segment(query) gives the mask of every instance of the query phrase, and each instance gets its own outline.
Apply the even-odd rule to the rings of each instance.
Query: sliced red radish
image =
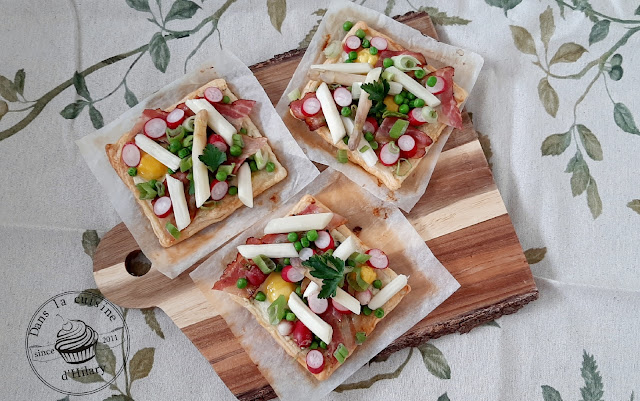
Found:
[[[310,346],[313,340],[313,335],[311,331],[298,319],[294,324],[294,328],[292,334],[293,339],[299,347],[304,348]]]
[[[328,299],[317,298],[319,293],[317,291],[310,294],[307,298],[309,308],[316,314],[322,314],[327,310],[328,306]]]
[[[221,151],[226,153],[228,146],[225,141],[223,137],[217,134],[213,134],[208,138],[208,143],[211,144],[216,147]]]
[[[223,93],[222,92],[219,88],[213,87],[209,87],[204,90],[204,95],[205,99],[211,103],[216,103],[222,101],[223,97]]]
[[[175,108],[174,110],[167,115],[166,120],[167,125],[170,129],[174,129],[178,127],[184,120],[186,115],[185,111],[179,108]]]
[[[344,47],[345,52],[355,51],[359,49],[361,45],[361,39],[354,35],[351,35],[345,40]]]
[[[299,257],[301,261],[305,261],[315,254],[315,252],[313,249],[309,248],[302,248],[299,253]]]
[[[308,370],[313,374],[317,374],[321,373],[324,369],[324,357],[322,353],[318,350],[310,350],[307,354],[306,358],[306,362]]]
[[[225,181],[220,181],[214,180],[211,185],[211,199],[215,201],[218,201],[224,198],[228,191],[229,186],[227,182]]]
[[[398,147],[401,149],[400,156],[405,159],[412,158],[416,156],[418,150],[418,146],[416,140],[410,135],[405,134],[398,139]]]
[[[304,269],[297,268],[293,266],[289,265],[284,267],[281,273],[282,278],[287,282],[296,283],[304,279]]]
[[[294,323],[286,320],[282,320],[277,326],[278,333],[281,335],[286,336],[290,335],[293,331],[294,327]]]
[[[331,298],[331,301],[334,308],[339,312],[343,314],[348,314],[352,313],[350,310],[338,302],[333,298]]]
[[[410,125],[414,126],[418,126],[426,123],[427,122],[424,117],[422,113],[422,108],[415,108],[410,111],[409,116],[409,121]]]
[[[321,104],[319,100],[314,97],[310,97],[306,100],[305,100],[302,106],[302,112],[305,116],[310,117],[314,116],[315,115],[319,112],[321,108]]]
[[[397,145],[393,141],[386,144],[382,147],[380,151],[379,158],[382,164],[386,166],[391,166],[395,164],[398,160],[400,156],[400,151]]]
[[[366,132],[374,133],[378,130],[378,125],[377,120],[373,117],[367,117],[365,122],[363,126],[363,131]]]
[[[333,239],[331,235],[326,231],[318,231],[318,237],[314,242],[317,248],[324,252],[330,249],[334,248],[335,244]]]
[[[371,46],[377,48],[379,51],[386,50],[388,46],[388,43],[386,39],[381,37],[373,37],[370,41]]]
[[[125,164],[130,167],[136,167],[140,162],[141,156],[140,149],[133,143],[129,143],[124,145],[122,151],[122,159]]]
[[[356,292],[355,297],[360,303],[362,305],[367,305],[370,301],[372,297],[372,294],[370,290],[360,292]]]
[[[382,250],[374,248],[364,252],[372,257],[367,261],[368,265],[374,268],[379,269],[383,269],[387,268],[389,264],[389,260],[386,254]]]
[[[430,85],[425,85],[426,89],[430,91],[432,94],[436,95],[441,93],[445,91],[446,87],[446,83],[444,79],[440,77],[436,76],[435,76],[437,80],[436,84],[432,87],[428,86]]]
[[[157,139],[163,136],[166,132],[167,124],[165,120],[161,118],[153,118],[146,122],[143,130],[145,135],[153,139]]]
[[[344,87],[340,87],[334,90],[333,96],[336,103],[337,104],[342,107],[350,106],[352,102],[353,98],[351,92],[345,88]]]
[[[163,218],[168,216],[172,210],[172,204],[171,200],[169,196],[163,196],[157,199],[156,199],[153,205],[153,210],[157,217]]]

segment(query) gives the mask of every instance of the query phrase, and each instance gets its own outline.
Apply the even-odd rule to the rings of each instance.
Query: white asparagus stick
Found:
[[[358,147],[358,153],[369,167],[373,166],[378,162],[378,158],[375,152],[371,147],[368,142],[363,136]],[[353,120],[347,117],[341,116],[343,123],[348,134],[352,132],[354,124]],[[360,150],[367,145],[368,149],[364,152],[360,152]]]
[[[294,243],[279,243],[277,244],[244,245],[240,245],[236,248],[240,254],[247,259],[249,259],[261,255],[271,258],[294,258],[299,256],[293,244]]]
[[[172,204],[174,216],[176,221],[176,227],[180,232],[189,225],[191,221],[184,191],[184,186],[181,181],[166,174],[166,181]]]
[[[340,114],[337,108],[337,106],[329,89],[327,83],[321,83],[316,92],[316,98],[320,101],[321,107],[331,134],[334,145],[339,142],[346,134],[344,126],[340,118]]]
[[[311,80],[322,81],[328,84],[338,84],[346,86],[351,86],[355,83],[364,81],[364,77],[361,75],[332,71],[310,70],[308,75]]]
[[[352,151],[356,150],[363,135],[362,129],[366,120],[368,113],[372,106],[372,102],[369,98],[368,93],[361,93],[359,100],[354,123],[354,128],[349,137],[348,147]],[[364,82],[367,83],[371,83],[378,80],[383,69],[379,67],[371,70],[368,74]]]
[[[207,167],[199,158],[203,153],[207,140],[206,132],[208,116],[207,111],[203,109],[197,113],[194,123],[194,129],[192,149],[192,162],[193,176],[195,191],[196,207],[199,208],[209,199],[210,195],[208,171]]]
[[[189,99],[184,103],[196,114],[201,110],[206,110],[208,115],[208,126],[217,134],[223,137],[229,146],[233,146],[233,139],[232,141],[233,134],[237,133],[236,129],[205,99]]]
[[[384,287],[371,299],[368,305],[370,309],[374,310],[381,307],[403,288],[406,286],[408,280],[407,276],[403,275],[399,275],[395,278]]]
[[[346,261],[352,253],[353,254],[356,250],[356,245],[353,236],[349,236],[348,238],[337,247],[333,253],[333,256],[342,260]]]
[[[431,107],[435,107],[441,104],[440,100],[426,89],[426,88],[406,74],[397,68],[392,66],[386,69],[385,71],[389,71],[393,75],[392,80],[401,84],[406,89],[417,97],[423,99],[427,105]]]
[[[333,331],[332,326],[327,323],[318,316],[293,292],[289,297],[288,304],[289,308],[296,316],[310,331],[316,335],[327,344],[331,343]]]
[[[135,137],[135,144],[142,150],[169,168],[175,171],[179,169],[181,159],[164,148],[156,142],[142,134],[137,134]]]
[[[341,288],[337,287],[335,296],[331,298],[338,302],[341,305],[348,309],[352,312],[359,315],[361,311],[361,306],[359,301]],[[321,289],[322,284],[322,280],[311,276],[310,272],[308,269],[305,273],[305,275],[312,283],[316,283]]]
[[[264,234],[271,234],[297,232],[312,230],[323,230],[329,223],[335,214],[332,213],[319,213],[315,214],[310,214],[295,216],[289,216],[281,218],[277,218],[269,221],[264,229]]]
[[[251,171],[248,162],[244,162],[238,171],[237,175],[238,183],[238,197],[244,205],[250,208],[254,207],[253,206],[253,193],[251,175]]]
[[[367,74],[372,68],[369,63],[335,63],[333,64],[329,63],[327,64],[321,64],[311,65],[310,68],[312,70],[331,71],[347,73],[356,74]]]

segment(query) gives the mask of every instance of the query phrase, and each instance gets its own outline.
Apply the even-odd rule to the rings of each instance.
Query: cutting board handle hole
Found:
[[[151,262],[141,250],[134,250],[126,256],[125,263],[125,269],[130,275],[138,277],[143,276],[148,273],[151,268]]]

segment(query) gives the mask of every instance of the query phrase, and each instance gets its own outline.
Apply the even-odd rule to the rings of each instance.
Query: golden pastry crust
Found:
[[[399,176],[395,174],[395,167],[391,166],[384,166],[380,162],[371,167],[366,164],[359,152],[353,152],[349,151],[348,156],[349,160],[363,168],[364,170],[378,178],[383,184],[393,191],[398,190],[401,186],[404,180],[410,176],[424,157],[410,159],[411,165],[406,174]],[[347,37],[354,35],[358,29],[362,29],[369,35],[382,37],[386,39],[388,43],[388,49],[398,51],[406,49],[398,44],[389,37],[371,28],[364,21],[359,21],[353,25],[352,29],[346,34],[343,40],[343,44]],[[426,148],[427,153],[435,143],[447,126],[441,123],[436,124],[425,124],[417,128],[427,134],[434,142]],[[344,149],[348,150],[348,146],[341,142],[334,144],[328,126],[324,126],[314,131],[320,135],[323,139],[331,145],[339,149]],[[459,107],[467,97],[467,92],[461,87],[454,83],[454,97]],[[322,82],[310,80],[303,89],[302,94],[302,98],[306,93],[315,91]],[[339,61],[339,57],[326,60],[325,64],[332,64]],[[427,68],[432,72],[437,70],[432,66],[427,64]]]
[[[163,247],[169,247],[185,240],[212,224],[223,220],[243,205],[237,196],[227,196],[220,201],[211,209],[198,209],[190,224],[180,232],[180,239],[175,239],[165,228],[166,223],[172,221],[173,215],[166,218],[158,218],[153,211],[151,201],[138,199],[138,190],[135,185],[133,178],[128,175],[128,167],[121,161],[121,153],[124,145],[133,141],[135,136],[140,133],[143,124],[139,123],[134,126],[132,130],[125,134],[114,144],[106,144],[105,149],[111,165],[122,180],[133,193],[139,206],[150,222],[154,232]],[[269,160],[275,164],[275,171],[270,173],[265,170],[256,171],[252,175],[252,185],[254,198],[286,177],[288,172],[280,163],[268,143],[263,149],[268,154]],[[224,79],[217,79],[208,83],[186,96],[179,102],[164,110],[171,111],[179,104],[203,95],[204,90],[209,87],[217,87],[234,102],[237,98],[228,87]],[[261,133],[248,116],[242,119],[242,125],[247,131],[247,135],[253,137],[262,137]]]
[[[261,307],[264,303],[230,294],[235,302],[249,310],[261,326],[268,331],[278,344],[282,346],[289,355],[296,359],[307,372],[306,359],[307,350],[301,350],[298,346],[290,337],[280,335],[277,330],[277,326],[271,325],[265,307]],[[372,314],[368,316],[362,315],[352,315],[354,326],[358,332],[363,332],[368,336],[372,333],[376,325],[381,321]],[[342,225],[331,231],[332,236],[342,242],[351,235],[355,239],[358,251],[363,252],[371,248],[365,244],[349,229],[344,225]],[[298,213],[311,204],[316,204],[321,210],[330,211],[330,209],[310,195],[305,195],[287,215],[290,216]],[[383,307],[386,316],[395,308],[405,295],[409,293],[411,289],[407,284],[403,289],[392,297]],[[341,366],[339,362],[331,363],[325,360],[325,368],[321,373],[312,375],[319,380],[325,380],[330,377],[333,372]],[[385,285],[398,275],[390,268],[376,270],[378,279]],[[358,345],[348,348],[350,357]]]

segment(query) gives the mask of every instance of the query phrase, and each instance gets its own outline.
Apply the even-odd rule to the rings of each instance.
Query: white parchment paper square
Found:
[[[220,249],[189,275],[213,304],[259,369],[282,400],[300,400],[303,396],[306,401],[321,399],[396,339],[420,321],[458,289],[460,285],[433,254],[399,209],[377,198],[340,173],[329,168],[322,173],[310,184],[269,216],[264,218]],[[390,267],[399,274],[409,275],[410,293],[384,318],[367,339],[330,378],[324,381],[318,381],[303,367],[283,350],[280,346],[246,309],[234,302],[226,292],[211,290],[227,265],[236,257],[238,245],[244,244],[249,236],[261,237],[266,223],[273,218],[285,216],[294,205],[306,194],[314,196],[333,211],[347,218],[349,228],[362,227],[359,237],[368,246],[380,248],[386,252],[390,260]]]
[[[217,49],[212,59],[190,73],[166,86],[128,111],[119,118],[96,132],[77,141],[81,153],[93,173],[104,188],[121,218],[145,254],[159,271],[171,278],[176,277],[200,259],[252,224],[257,219],[268,214],[278,206],[279,201],[285,201],[313,180],[320,173],[305,155],[290,134],[273,107],[267,95],[251,71],[233,54]],[[231,90],[240,98],[255,100],[256,104],[250,115],[253,122],[267,138],[279,161],[288,170],[288,176],[282,181],[259,195],[255,200],[253,208],[241,207],[224,220],[207,227],[192,237],[169,248],[161,247],[150,223],[135,200],[134,195],[121,180],[109,163],[105,150],[105,144],[116,142],[122,135],[130,130],[145,109],[166,108],[206,83],[217,78],[222,78],[226,80]]]
[[[326,60],[322,51],[328,36],[333,40],[342,40],[345,33],[342,27],[344,21],[364,21],[371,27],[389,36],[403,47],[424,54],[429,64],[437,68],[449,65],[455,68],[455,82],[470,94],[484,62],[482,57],[473,52],[439,42],[432,38],[425,36],[417,30],[370,9],[346,1],[333,1],[326,13],[304,56],[276,107],[277,111],[299,144],[311,160],[328,165],[341,172],[379,198],[387,201],[408,212],[412,209],[425,192],[440,153],[453,129],[448,126],[412,174],[403,183],[399,190],[391,191],[385,186],[378,183],[378,179],[365,171],[358,165],[351,163],[342,164],[336,161],[336,149],[314,133],[310,132],[305,123],[296,119],[290,115],[288,93],[297,88],[302,89],[309,80],[307,76],[310,65],[322,63]]]

